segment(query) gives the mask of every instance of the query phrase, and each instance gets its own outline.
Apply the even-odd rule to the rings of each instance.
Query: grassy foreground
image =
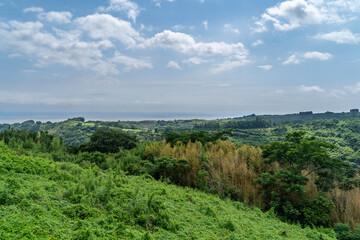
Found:
[[[275,218],[271,213],[262,213],[258,208],[249,208],[245,204],[228,200],[222,200],[218,197],[187,188],[183,188],[156,181],[149,176],[136,177],[132,176],[126,176],[120,171],[115,170],[104,172],[92,165],[80,166],[71,163],[57,162],[44,158],[33,156],[27,156],[11,150],[0,143],[0,239],[262,239],[336,239],[333,231],[329,229],[320,229],[314,230],[284,223]]]

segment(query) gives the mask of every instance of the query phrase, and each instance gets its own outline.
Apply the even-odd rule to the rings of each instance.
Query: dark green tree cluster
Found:
[[[338,240],[360,240],[360,225],[358,225],[352,230],[349,225],[350,224],[337,223],[336,225],[335,223],[334,229]]]
[[[7,130],[0,132],[0,141],[3,140],[5,144],[9,145],[10,147],[17,148],[32,149],[38,147],[41,151],[45,152],[49,152],[53,150],[55,144],[62,145],[61,139],[55,143],[54,136],[45,131],[38,131],[40,132],[29,130],[21,130],[7,129]]]
[[[221,131],[213,133],[208,132],[204,131],[195,131],[187,133],[182,133],[172,132],[165,134],[165,138],[167,142],[174,146],[177,142],[183,142],[181,143],[186,144],[190,141],[191,142],[196,142],[196,141],[200,142],[204,145],[209,142],[214,142],[219,139],[223,140],[227,140],[228,139],[227,135],[232,135],[232,129],[228,129],[230,130]]]
[[[316,187],[322,194],[335,187],[335,183],[342,183],[347,189],[351,188],[351,183],[350,179],[354,177],[355,173],[350,165],[342,160],[331,158],[328,153],[329,149],[333,148],[332,144],[319,141],[314,137],[307,137],[305,131],[298,131],[296,132],[288,133],[284,141],[271,143],[264,147],[263,156],[268,164],[277,163],[281,168],[275,172],[264,173],[255,181],[263,187],[263,196],[266,203],[266,208],[273,208],[277,214],[288,220],[301,223],[304,225],[327,225],[329,222],[329,216],[334,204],[324,195],[320,194],[314,199],[309,199],[305,198],[305,186],[309,180],[309,175],[312,174],[316,175]]]
[[[128,133],[111,129],[107,130],[101,129],[91,135],[90,140],[87,144],[82,144],[84,145],[79,146],[78,151],[93,152],[97,151],[103,153],[115,153],[119,152],[120,148],[123,149],[129,150],[136,147],[138,141],[136,136],[128,134]]]
[[[195,130],[217,131],[221,129],[221,124],[219,122],[213,121],[209,121],[204,123],[199,124],[195,124],[193,128]]]
[[[184,169],[186,169],[188,165],[187,164],[187,160],[185,159],[181,159],[165,157],[162,157],[154,159],[153,163],[152,172],[151,172],[154,177],[158,179],[162,179],[166,182],[168,177],[171,177],[171,181],[174,183],[181,183],[181,179],[184,173]]]
[[[257,116],[255,120],[249,120],[235,121],[231,121],[227,123],[224,124],[224,128],[229,129],[229,128],[236,129],[252,129],[269,128],[275,125],[272,122],[261,116]]]

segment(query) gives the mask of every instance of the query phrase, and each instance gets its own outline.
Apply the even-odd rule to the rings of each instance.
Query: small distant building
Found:
[[[350,113],[359,113],[359,109],[352,109],[351,108]]]

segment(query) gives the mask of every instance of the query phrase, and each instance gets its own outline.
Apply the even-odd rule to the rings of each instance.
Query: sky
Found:
[[[241,116],[247,114],[278,114],[305,111],[323,112],[328,111],[341,112],[360,107],[360,0],[255,0],[101,0],[74,1],[66,0],[0,0],[0,112],[19,111],[34,112],[173,112],[207,113],[222,116]]]

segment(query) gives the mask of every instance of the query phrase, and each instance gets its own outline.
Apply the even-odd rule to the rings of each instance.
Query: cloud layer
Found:
[[[281,64],[285,65],[294,64],[298,64],[307,60],[312,60],[325,61],[330,60],[333,56],[329,53],[324,53],[316,51],[311,51],[313,52],[308,52],[301,54],[294,54],[292,55],[286,60]]]
[[[320,33],[313,37],[316,39],[318,39],[330,41],[340,44],[356,44],[360,42],[360,34],[353,34],[350,30],[346,29],[343,30],[326,33]]]
[[[359,1],[355,0],[287,0],[289,1],[284,1],[272,7],[268,8],[254,24],[253,31],[257,33],[267,31],[268,29],[266,25],[269,23],[278,31],[290,31],[305,25],[326,24],[338,24],[346,22],[353,19],[355,13],[360,12],[360,6]]]

